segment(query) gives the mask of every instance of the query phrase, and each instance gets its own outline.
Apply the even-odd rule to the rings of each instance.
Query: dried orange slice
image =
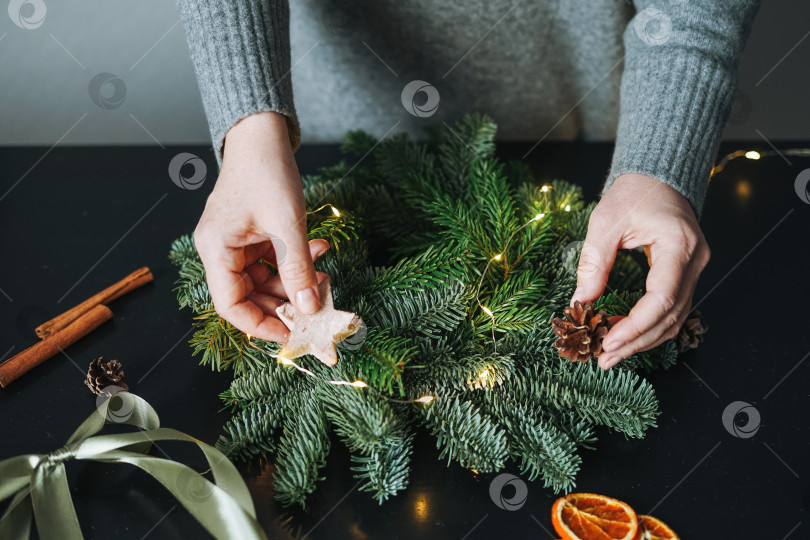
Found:
[[[635,540],[680,540],[677,534],[667,525],[658,519],[652,516],[642,515],[638,515],[639,529]]]
[[[557,500],[552,507],[552,523],[557,533],[565,540],[635,540],[638,530],[638,519],[633,509],[624,502],[602,495],[587,493],[573,493]]]

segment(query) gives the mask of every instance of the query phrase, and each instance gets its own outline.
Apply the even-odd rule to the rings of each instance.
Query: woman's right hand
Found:
[[[226,320],[244,332],[261,339],[283,343],[289,335],[287,327],[277,318],[275,310],[288,298],[301,313],[312,313],[318,309],[320,302],[317,284],[328,276],[314,270],[314,261],[329,248],[328,241],[317,239],[307,243],[305,204],[300,177],[288,136],[286,118],[275,112],[262,112],[244,118],[230,129],[225,140],[222,169],[194,233],[194,241],[206,270],[208,284],[215,310]],[[260,259],[269,262],[278,268],[278,275],[271,275],[270,270]]]

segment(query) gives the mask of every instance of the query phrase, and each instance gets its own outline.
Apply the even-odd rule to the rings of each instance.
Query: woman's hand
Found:
[[[285,342],[290,332],[274,313],[284,299],[289,299],[300,312],[309,313],[316,311],[320,302],[317,284],[325,278],[325,274],[315,272],[313,262],[330,247],[326,240],[307,242],[305,204],[300,177],[289,141],[285,117],[277,113],[263,112],[246,117],[230,129],[226,137],[221,172],[194,233],[195,243],[206,270],[208,284],[215,309],[224,318],[240,330],[262,339],[278,342]],[[260,258],[277,267],[279,275],[273,276]]]
[[[620,317],[603,340],[603,353],[598,360],[600,366],[606,370],[634,353],[652,348],[676,335],[691,309],[693,293],[699,276],[709,260],[710,251],[693,211],[685,197],[663,182],[640,174],[626,174],[617,178],[592,213],[578,268],[577,280],[578,284],[572,300],[593,301],[603,293],[618,248],[650,247],[651,266],[646,282],[646,293],[632,309],[627,317]]]

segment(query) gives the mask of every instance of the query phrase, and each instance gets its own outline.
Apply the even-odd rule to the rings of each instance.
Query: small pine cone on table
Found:
[[[554,344],[562,358],[567,358],[571,361],[587,362],[593,356],[599,356],[602,352],[602,340],[611,327],[604,309],[595,313],[592,302],[581,303],[575,300],[574,305],[565,307],[564,312],[565,319],[555,318],[552,321],[554,332],[558,337]]]
[[[693,310],[687,317],[678,334],[675,339],[677,348],[679,352],[684,352],[688,350],[697,348],[699,344],[703,341],[704,335],[707,331],[708,327],[704,325],[701,319],[701,313],[697,310]]]
[[[90,363],[86,379],[84,382],[94,394],[100,395],[105,387],[113,385],[118,387],[124,390],[128,390],[128,386],[123,380],[125,375],[121,363],[117,360],[106,360],[102,356]]]

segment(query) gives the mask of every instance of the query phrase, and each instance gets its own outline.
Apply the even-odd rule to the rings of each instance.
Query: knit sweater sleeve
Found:
[[[286,116],[292,148],[297,150],[300,140],[300,130],[294,106],[290,70],[289,7],[286,0],[178,0],[192,59],[195,69],[217,159],[221,162],[224,141],[227,131],[241,119],[257,112],[273,111]]]
[[[620,175],[628,173],[644,174],[670,185],[688,199],[697,215],[701,213],[709,176],[724,126],[736,93],[738,61],[759,4],[758,0],[703,0],[696,2],[673,0],[666,2],[635,0],[636,12],[624,34],[625,62],[621,85],[620,116],[612,165],[604,190]]]

